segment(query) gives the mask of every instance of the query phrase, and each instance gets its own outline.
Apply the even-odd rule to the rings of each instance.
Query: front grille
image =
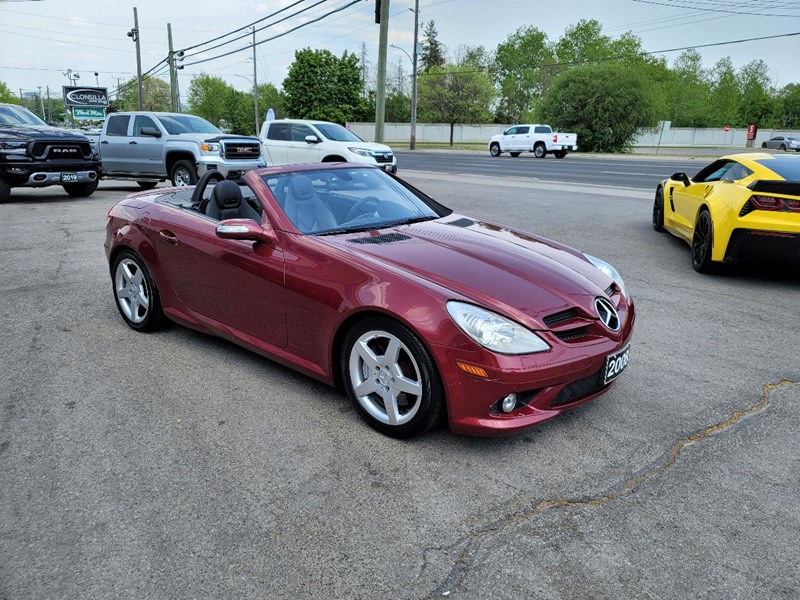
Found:
[[[395,233],[388,234],[349,239],[348,242],[359,244],[380,244],[404,241],[412,238],[403,234]]]
[[[393,153],[384,153],[382,154],[378,153],[374,153],[373,155],[377,163],[391,163],[393,160]]]
[[[44,142],[40,141],[34,143],[32,147],[31,152],[34,158],[56,160],[79,159],[90,158],[92,154],[91,144],[87,142],[64,143],[60,142]]]
[[[563,331],[554,332],[555,336],[563,341],[568,342],[574,341],[586,337],[589,333],[587,327],[581,327],[577,328]]]
[[[237,160],[250,160],[259,158],[260,154],[260,146],[258,143],[242,142],[240,143],[232,142],[224,144],[224,156],[226,159]]]
[[[552,327],[561,323],[570,321],[578,317],[577,309],[571,308],[560,312],[549,315],[543,318],[543,323],[548,327]]]
[[[551,407],[558,407],[578,401],[586,397],[602,390],[605,386],[603,378],[603,372],[602,370],[590,376],[566,385],[561,390],[551,403]]]

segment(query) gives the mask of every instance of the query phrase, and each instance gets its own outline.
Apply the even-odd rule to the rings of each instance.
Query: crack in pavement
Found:
[[[480,545],[488,536],[502,531],[513,525],[530,520],[549,508],[590,507],[607,503],[629,494],[644,483],[660,475],[674,464],[685,448],[695,443],[716,435],[733,427],[745,417],[760,413],[768,407],[771,392],[781,387],[800,384],[800,381],[783,380],[777,383],[763,385],[761,400],[749,408],[736,411],[726,420],[707,427],[685,438],[679,439],[655,461],[639,470],[620,483],[599,494],[583,498],[543,500],[531,507],[505,516],[487,525],[467,536],[467,543],[446,578],[425,598],[429,599],[447,596],[460,584],[476,558]],[[443,547],[428,547],[423,550],[423,564],[420,575],[427,569],[429,552],[451,549],[463,544],[463,538],[453,544]]]

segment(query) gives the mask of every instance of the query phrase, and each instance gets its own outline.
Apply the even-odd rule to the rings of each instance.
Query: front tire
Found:
[[[9,201],[11,192],[11,186],[7,181],[0,177],[0,204],[4,203]]]
[[[397,322],[381,317],[373,317],[359,323],[346,335],[342,357],[341,372],[346,391],[361,417],[374,429],[390,437],[407,438],[420,434],[432,428],[438,421],[442,413],[444,397],[440,376],[427,349],[413,332]]]
[[[713,271],[713,264],[711,259],[713,236],[713,223],[710,214],[707,209],[702,209],[696,222],[691,247],[693,268],[698,272],[708,274]]]
[[[138,331],[145,332],[153,331],[163,326],[164,318],[157,287],[142,258],[130,250],[124,250],[115,258],[112,268],[112,287],[117,307],[125,322],[132,328]]]
[[[654,202],[652,217],[652,222],[654,230],[658,232],[662,232],[665,231],[664,224],[664,205],[663,188],[659,186],[657,189]]]
[[[785,153],[786,149],[786,145],[785,144],[781,144],[780,146],[780,150],[784,151]]]
[[[198,177],[197,170],[194,164],[187,160],[178,160],[173,166],[170,175],[172,185],[176,187],[184,187],[194,185],[197,183]]]
[[[501,151],[500,147],[498,143],[494,143],[490,145],[490,152],[491,156],[495,157],[499,157],[501,155]]]
[[[547,154],[545,145],[542,143],[537,143],[533,148],[533,153],[536,158],[544,158]]]
[[[96,181],[72,184],[65,184],[62,186],[67,194],[73,197],[88,197],[92,195],[98,186],[98,182]]]

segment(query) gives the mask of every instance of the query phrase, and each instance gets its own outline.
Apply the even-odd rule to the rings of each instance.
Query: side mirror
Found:
[[[683,172],[678,172],[671,175],[670,179],[674,181],[678,181],[682,182],[684,186],[690,186],[691,182],[688,176]]]
[[[143,136],[148,136],[158,138],[162,136],[161,132],[157,128],[149,127],[142,127],[140,130],[140,134]]]
[[[321,142],[321,140],[315,135],[306,135],[305,138],[306,143],[311,144],[316,144]]]
[[[223,239],[247,240],[266,244],[273,247],[277,245],[277,236],[271,226],[267,225],[263,226],[251,219],[227,219],[219,222],[216,228],[216,235]]]

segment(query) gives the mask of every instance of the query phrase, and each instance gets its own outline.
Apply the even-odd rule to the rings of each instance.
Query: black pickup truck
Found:
[[[95,191],[100,177],[101,162],[89,139],[81,134],[49,126],[37,116],[21,106],[0,103],[0,203],[8,201],[12,187],[41,187],[60,185],[72,197],[88,197]]]

